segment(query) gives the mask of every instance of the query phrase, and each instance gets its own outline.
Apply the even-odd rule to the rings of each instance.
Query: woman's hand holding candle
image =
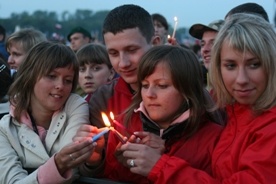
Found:
[[[161,139],[162,138],[152,133],[146,132],[134,132],[134,135],[132,135],[127,143],[122,145],[119,147],[117,147],[117,152],[116,156],[119,162],[121,162],[124,166],[129,167],[131,172],[139,174],[145,176],[147,176],[161,156],[164,152],[165,148],[165,141]],[[137,137],[140,137],[141,139],[139,143],[137,143]],[[133,163],[134,161],[134,165],[133,167]],[[132,162],[132,164],[129,163]]]
[[[95,142],[100,138],[104,136],[104,134],[108,133],[110,129],[108,128],[104,128],[104,130],[103,130],[99,133],[95,135],[92,137],[92,141]]]
[[[165,151],[165,139],[164,141],[161,137],[149,132],[143,132],[145,131],[141,132],[143,131],[139,132],[134,132],[135,137],[139,137],[141,140],[138,142],[141,144],[147,145],[152,148],[153,148],[158,152],[161,154]],[[136,142],[137,144],[137,141]]]
[[[101,163],[102,158],[102,154],[105,143],[105,140],[103,136],[102,136],[96,141],[98,142],[93,142],[93,149],[89,150],[91,151],[91,155],[90,156],[86,161],[90,166],[96,166]],[[73,140],[74,142],[79,141],[77,142],[82,142],[89,139],[90,141],[91,139],[91,137],[101,132],[101,130],[94,126],[88,125],[81,125],[76,134],[73,138]]]

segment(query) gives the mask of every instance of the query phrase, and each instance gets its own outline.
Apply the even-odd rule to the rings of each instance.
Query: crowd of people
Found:
[[[190,27],[189,34],[201,42],[199,55],[193,50],[178,43],[175,38],[168,38],[168,24],[165,17],[158,13],[151,14],[142,7],[132,4],[127,4],[116,7],[109,12],[104,20],[102,29],[104,44],[94,43],[90,33],[84,27],[75,27],[67,36],[70,46],[47,40],[43,33],[31,28],[22,29],[5,38],[5,29],[0,26],[0,39],[4,38],[0,47],[0,101],[0,155],[0,183],[81,183],[80,177],[103,179],[115,182],[147,184],[145,183],[208,183],[212,184],[225,183],[276,183],[276,136],[276,88],[274,84],[276,77],[276,34],[263,7],[255,3],[245,3],[231,9],[224,18],[215,20],[207,25],[196,23]]]

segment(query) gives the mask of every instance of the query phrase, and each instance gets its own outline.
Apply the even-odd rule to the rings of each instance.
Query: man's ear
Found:
[[[116,73],[113,67],[110,71],[110,74],[108,78],[108,81],[110,81],[115,77]]]
[[[152,45],[156,46],[157,45],[161,45],[162,43],[161,42],[161,38],[158,36],[156,35],[152,37],[152,42],[151,40]]]
[[[92,40],[88,37],[84,37],[84,40],[87,42],[85,43],[90,43]]]

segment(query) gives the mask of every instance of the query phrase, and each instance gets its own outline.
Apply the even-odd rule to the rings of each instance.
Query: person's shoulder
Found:
[[[11,118],[10,114],[7,114],[3,116],[0,120],[0,128],[3,129],[3,128],[6,129],[10,127],[11,125],[9,124],[13,122],[11,122]]]
[[[211,121],[207,121],[201,128],[199,131],[201,131],[202,134],[207,133],[209,135],[213,134],[217,135],[221,133],[223,129],[223,126]]]
[[[117,84],[119,79],[117,78],[114,79],[107,83],[101,86],[93,93],[92,98],[95,96],[103,95],[106,96],[112,95],[114,91],[115,87]]]
[[[276,117],[276,106],[273,107],[267,111],[269,113],[273,113]]]
[[[110,90],[114,90],[114,87],[118,84],[119,78],[116,78],[103,85],[98,88],[102,90],[108,90],[106,89]]]
[[[71,93],[69,97],[68,98],[68,99],[66,103],[72,103],[73,101],[73,103],[77,101],[81,102],[85,102],[85,99],[79,95],[74,93]]]
[[[77,94],[73,93],[71,93],[67,100],[65,104],[65,107],[64,108],[66,112],[68,109],[74,109],[80,106],[87,104],[87,103],[84,98]]]
[[[255,128],[257,127],[261,128],[268,127],[275,127],[272,129],[276,130],[276,106],[273,107],[268,110],[267,110],[259,115],[255,118],[253,119],[256,121],[261,122],[256,125],[255,124]]]

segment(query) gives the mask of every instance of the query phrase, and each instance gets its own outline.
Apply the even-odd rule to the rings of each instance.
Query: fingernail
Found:
[[[136,139],[136,143],[140,143],[141,139],[139,137],[137,138]]]

